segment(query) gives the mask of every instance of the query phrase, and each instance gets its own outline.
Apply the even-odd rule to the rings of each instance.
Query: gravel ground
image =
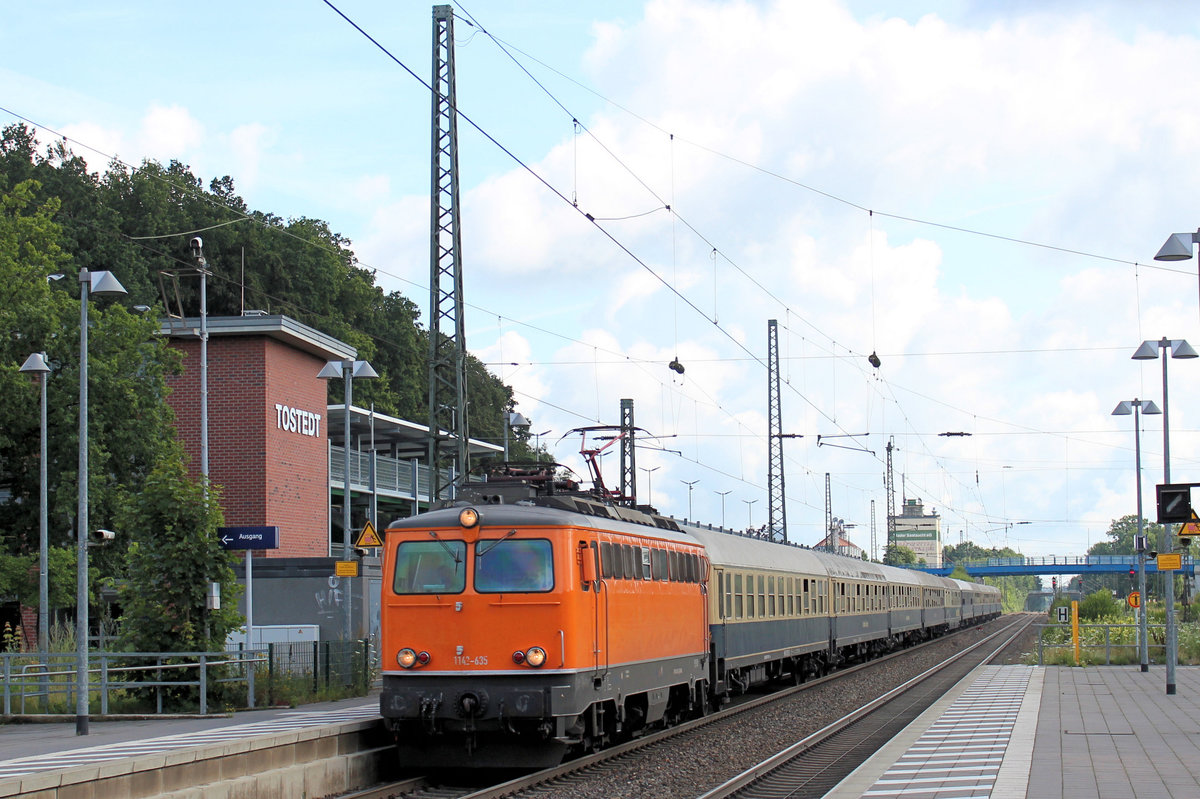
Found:
[[[942,661],[946,657],[994,631],[1004,621],[996,621],[908,654],[804,692],[791,699],[740,715],[725,722],[711,724],[694,733],[652,747],[605,766],[603,770],[574,776],[570,787],[539,794],[545,796],[569,796],[573,799],[617,799],[653,796],[657,799],[693,799]],[[1028,650],[1017,647],[1009,658],[997,662],[1020,663],[1020,653]]]

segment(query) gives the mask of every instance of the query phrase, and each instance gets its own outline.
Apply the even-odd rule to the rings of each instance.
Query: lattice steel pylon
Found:
[[[891,552],[891,548],[894,544],[895,532],[895,497],[892,454],[894,447],[893,441],[890,437],[886,449],[886,460],[885,487],[887,506],[887,533],[885,549],[885,555]]]
[[[878,559],[877,552],[876,525],[876,510],[875,499],[870,500],[870,523],[871,527],[870,534],[870,560],[874,561]]]
[[[831,553],[836,553],[837,549],[837,545],[834,540],[835,533],[831,505],[831,475],[827,472],[825,475],[825,508],[826,550]]]
[[[450,469],[454,479],[462,480],[469,469],[467,438],[468,427],[465,366],[466,356],[459,203],[458,147],[452,6],[447,5],[433,6],[431,166],[429,367],[428,416],[429,420],[428,457],[431,502],[441,498],[446,482],[443,470]],[[448,439],[450,447],[442,446]]]
[[[768,470],[768,525],[767,532],[769,540],[787,543],[786,500],[784,473],[783,440],[781,413],[779,363],[777,320],[768,320],[768,422],[769,428],[768,445],[769,449]]]
[[[626,398],[620,400],[621,424],[621,457],[620,492],[622,501],[632,507],[637,505],[636,494],[636,463],[635,448],[636,428],[634,422],[634,400]]]

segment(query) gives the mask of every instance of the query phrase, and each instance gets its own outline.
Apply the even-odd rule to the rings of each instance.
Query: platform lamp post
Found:
[[[693,517],[692,502],[692,494],[694,486],[700,480],[687,481],[681,480],[680,482],[688,486],[688,498],[689,506],[688,521],[694,521]]]
[[[48,635],[48,525],[47,450],[47,383],[50,369],[44,352],[30,354],[18,371],[31,374],[40,385],[40,446],[39,469],[39,602],[38,625],[38,652],[44,656],[49,650]]]
[[[88,308],[89,296],[115,296],[127,294],[126,290],[111,272],[81,269],[78,278],[80,286],[80,384],[78,452],[78,500],[76,526],[77,560],[77,584],[76,641],[77,649],[76,700],[76,735],[87,735],[89,731],[88,596],[88,561],[87,546],[89,525],[88,510],[88,365],[87,357],[88,331]]]
[[[504,429],[504,451],[503,453],[505,462],[509,461],[509,434],[510,428],[521,428],[528,429],[532,423],[519,412],[509,412],[506,417],[506,421]]]
[[[1173,340],[1164,337],[1158,341],[1144,341],[1131,358],[1138,360],[1149,360],[1158,358],[1160,349],[1165,350],[1162,357],[1163,407],[1163,433],[1164,483],[1170,483],[1169,418],[1168,373],[1166,351],[1170,351],[1170,358],[1187,359],[1200,357],[1186,341],[1181,339]],[[1174,572],[1164,574],[1164,600],[1166,607],[1166,695],[1176,694],[1176,665],[1178,649],[1178,642],[1174,603]],[[1172,552],[1172,533],[1170,524],[1163,524],[1159,552]]]
[[[743,500],[742,501],[747,504],[748,512],[748,527],[747,532],[749,532],[752,527],[752,505],[758,501],[757,499],[753,500]]]
[[[725,491],[713,491],[721,497],[721,509],[722,511],[721,524],[722,530],[725,526],[725,496],[733,491],[727,490]]]
[[[1134,415],[1137,518],[1137,536],[1135,547],[1138,560],[1138,588],[1141,598],[1138,610],[1139,636],[1139,653],[1142,672],[1147,672],[1149,667],[1147,629],[1146,588],[1146,549],[1143,531],[1143,506],[1140,449],[1140,429],[1139,412],[1148,415],[1158,415],[1163,412],[1150,400],[1135,400],[1119,402],[1111,415]]]
[[[646,505],[653,505],[652,488],[652,476],[653,472],[659,470],[661,466],[656,466],[654,467],[637,467],[641,470],[647,473],[647,484]]]
[[[338,361],[328,361],[318,374],[319,379],[334,379],[340,376],[344,382],[343,466],[344,470],[343,525],[343,536],[342,559],[348,561],[352,559],[351,522],[350,427],[353,379],[379,378],[378,374],[366,360],[345,359]],[[352,591],[345,591],[346,602],[345,626],[343,632],[343,640],[350,640],[352,620]]]

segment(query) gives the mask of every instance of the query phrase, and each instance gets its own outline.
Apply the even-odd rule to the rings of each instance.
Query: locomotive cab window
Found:
[[[474,573],[474,589],[481,593],[502,593],[547,592],[554,588],[552,552],[550,541],[542,539],[495,539],[479,541],[476,546]]]
[[[465,543],[461,541],[447,541],[439,539],[427,541],[402,541],[397,548],[393,587],[395,594],[438,594],[461,593],[465,586]]]

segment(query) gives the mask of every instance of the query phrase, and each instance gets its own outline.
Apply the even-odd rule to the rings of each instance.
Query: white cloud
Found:
[[[165,164],[172,159],[185,160],[204,140],[205,134],[203,126],[186,108],[176,105],[166,106],[152,105],[141,120],[137,146],[150,157]]]

